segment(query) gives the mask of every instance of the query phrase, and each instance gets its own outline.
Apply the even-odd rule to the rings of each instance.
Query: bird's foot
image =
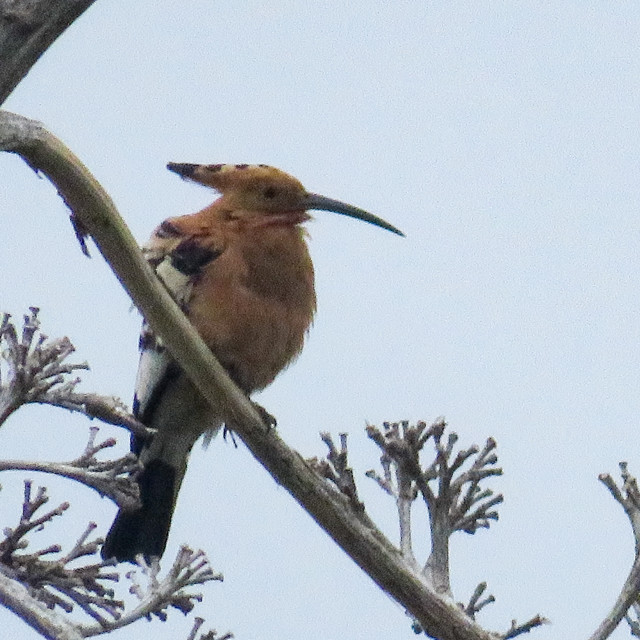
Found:
[[[250,401],[256,410],[268,433],[277,426],[277,419],[272,415],[263,407],[256,402]],[[238,447],[234,434],[232,424],[225,423],[223,427],[223,438],[226,442],[228,435],[236,448]]]
[[[231,440],[231,441],[236,449],[238,448],[238,445],[233,432],[233,429],[225,423],[223,427],[223,439],[226,443],[227,440],[227,436],[229,436]]]
[[[266,427],[267,431],[269,431],[277,426],[277,422],[276,418],[272,415],[263,407],[257,403],[252,401],[252,404],[260,416],[262,421]]]

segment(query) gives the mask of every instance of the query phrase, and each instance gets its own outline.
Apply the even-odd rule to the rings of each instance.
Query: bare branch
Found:
[[[466,450],[460,450],[451,462],[457,435],[450,434],[446,444],[442,445],[442,434],[435,434],[436,456],[435,461],[415,480],[428,509],[430,521],[432,550],[424,569],[440,589],[450,589],[448,560],[449,556],[449,538],[456,530],[472,534],[479,528],[489,528],[489,520],[498,520],[498,513],[491,508],[501,503],[503,499],[501,495],[494,496],[490,489],[480,490],[479,483],[485,478],[494,475],[500,475],[503,471],[498,468],[485,468],[496,463],[496,456],[489,453],[496,447],[494,440],[489,440],[481,452],[474,446]],[[471,468],[462,472],[463,464],[473,458]],[[437,483],[437,492],[428,485],[432,481]],[[454,478],[456,471],[460,473]]]
[[[199,640],[230,640],[234,637],[232,633],[227,632],[222,635],[218,635],[218,632],[215,630],[212,630],[200,635]],[[201,627],[204,622],[203,618],[196,617],[194,621],[194,625],[187,639],[188,640],[196,640],[197,633]]]
[[[1,105],[42,54],[70,24],[92,4],[95,0],[32,0],[28,2],[15,2],[3,0],[0,3],[0,59],[4,62],[0,67],[0,103]]]
[[[196,637],[197,633],[204,622],[204,619],[203,619],[199,617],[195,617],[194,622],[194,624],[190,633],[187,639],[188,640],[196,640]]]
[[[68,508],[68,503],[64,503],[42,515],[36,516],[48,501],[45,488],[40,487],[33,497],[30,481],[26,481],[22,513],[18,526],[4,529],[5,538],[0,543],[0,566],[4,575],[19,581],[27,587],[31,598],[38,600],[49,609],[59,608],[68,613],[73,610],[74,604],[78,604],[85,612],[94,617],[100,617],[99,609],[116,610],[123,608],[123,603],[114,599],[113,591],[105,588],[100,582],[117,579],[113,574],[104,572],[105,563],[98,563],[72,568],[68,566],[74,560],[95,554],[102,542],[100,538],[87,542],[96,525],[91,522],[69,552],[53,560],[44,560],[47,555],[61,553],[60,545],[54,545],[29,553],[24,552],[28,545],[27,535],[32,532],[39,531]]]
[[[418,495],[414,480],[416,475],[420,471],[419,460],[419,453],[427,440],[432,432],[425,430],[427,424],[421,421],[414,427],[410,427],[407,423],[383,423],[384,432],[373,425],[368,425],[366,430],[369,437],[374,440],[383,451],[380,460],[383,471],[383,478],[373,470],[367,471],[366,475],[376,480],[381,488],[395,499],[399,525],[400,551],[408,564],[417,570],[418,564],[413,551],[411,519],[412,505]]]
[[[26,552],[29,534],[40,530],[68,508],[68,502],[40,515],[42,508],[48,501],[46,490],[40,487],[33,495],[31,481],[25,484],[24,501],[19,522],[15,528],[4,528],[4,538],[0,543],[0,601],[20,613],[33,628],[55,624],[62,629],[62,635],[46,635],[50,637],[73,639],[95,635],[130,624],[135,621],[153,615],[165,621],[168,608],[176,608],[187,615],[201,599],[201,594],[187,592],[188,587],[214,580],[221,581],[222,576],[213,572],[203,552],[194,552],[184,546],[166,577],[160,580],[158,576],[159,564],[147,565],[141,557],[140,566],[148,584],[143,588],[134,578],[131,590],[142,602],[131,611],[125,612],[124,603],[116,598],[113,590],[104,586],[104,582],[117,582],[120,576],[113,570],[113,561],[101,561],[77,566],[77,560],[96,555],[103,541],[101,538],[89,539],[97,526],[91,522],[69,551],[61,555],[60,545],[53,545],[30,553]],[[64,618],[41,616],[42,611],[58,608],[65,613],[70,613],[78,606],[86,615],[96,620],[96,624],[67,626]],[[16,593],[20,593],[24,602],[17,608],[12,604]],[[55,560],[44,560],[53,554],[59,554]]]
[[[618,487],[612,477],[608,474],[600,474],[599,479],[607,488],[615,499],[623,508],[631,524],[634,537],[636,553],[633,565],[618,597],[612,609],[592,635],[589,640],[604,640],[610,636],[622,619],[626,617],[633,634],[636,627],[629,613],[631,606],[638,602],[640,591],[640,495],[635,477],[629,474],[626,461],[619,464],[623,482],[622,487]]]
[[[515,620],[513,621],[510,629],[500,637],[506,640],[511,639],[523,634],[528,633],[533,629],[539,626],[549,623],[549,620],[539,615],[537,615],[528,621],[522,624],[517,624]]]
[[[476,613],[489,604],[495,602],[495,596],[490,595],[481,600],[481,598],[487,587],[487,582],[480,582],[474,591],[467,605],[459,604],[464,610],[466,614],[473,618],[475,618]]]
[[[153,431],[131,416],[122,402],[118,398],[85,393],[76,393],[75,389],[81,379],[68,377],[77,371],[89,369],[86,363],[71,364],[65,361],[76,349],[67,337],[50,340],[40,332],[39,309],[31,306],[30,313],[24,316],[23,326],[20,336],[9,314],[5,313],[0,321],[0,426],[18,408],[24,404],[32,403],[47,404],[82,413],[91,419],[96,418],[107,423],[125,427],[135,434],[145,436],[153,435]]]
[[[326,460],[319,461],[315,458],[308,460],[309,465],[316,470],[319,475],[325,478],[335,485],[340,492],[348,498],[352,506],[356,512],[364,512],[364,504],[359,500],[353,470],[349,467],[348,462],[347,433],[343,433],[339,434],[340,440],[340,450],[336,447],[330,434],[324,431],[320,436],[322,440],[327,446],[329,453]]]
[[[619,489],[615,482],[609,474],[601,474],[599,478],[612,494],[616,500],[623,508],[631,524],[635,543],[636,553],[640,552],[640,490],[638,487],[636,478],[631,475],[628,471],[628,465],[625,461],[619,463],[621,475],[623,482],[623,486]]]
[[[631,607],[625,616],[625,621],[629,624],[630,632],[632,636],[640,638],[640,604],[637,600],[632,603]]]
[[[61,615],[48,609],[45,605],[31,597],[30,593],[25,586],[13,578],[6,575],[4,568],[0,564],[0,604],[12,611],[30,626],[44,637],[59,640],[82,640],[83,636],[78,631],[75,626]]]
[[[140,604],[130,612],[116,616],[114,621],[101,619],[98,625],[81,626],[80,630],[83,636],[87,637],[124,627],[140,619],[154,616],[164,621],[167,617],[167,609],[173,607],[185,614],[191,612],[196,603],[202,600],[201,594],[186,592],[187,587],[203,584],[210,581],[222,581],[224,576],[213,572],[206,557],[202,551],[195,552],[183,545],[180,550],[170,570],[163,579],[159,578],[159,563],[157,559],[148,565],[142,556],[138,556],[138,565],[146,581],[146,586],[141,585],[137,580],[136,572],[130,572],[126,575],[133,582],[130,591],[140,599]]]
[[[199,640],[230,640],[234,637],[232,633],[227,632],[220,636],[215,630],[210,630],[200,636]],[[196,636],[198,631],[204,622],[203,618],[196,617],[195,620],[194,625],[187,639],[188,640],[196,640]]]
[[[411,507],[420,492],[429,512],[432,551],[422,571],[437,592],[451,595],[449,571],[449,538],[456,530],[472,534],[479,528],[488,528],[490,521],[499,518],[494,508],[503,501],[501,495],[494,496],[492,490],[480,488],[479,483],[487,477],[502,474],[501,469],[494,467],[497,460],[495,452],[496,443],[490,439],[481,451],[475,446],[453,453],[459,436],[452,432],[445,437],[446,424],[443,419],[439,419],[429,426],[424,421],[411,426],[407,421],[396,423],[384,423],[382,429],[369,425],[366,432],[382,450],[381,460],[383,477],[370,470],[367,474],[375,479],[383,490],[395,498],[399,518],[401,551],[410,564],[416,565],[411,543]],[[431,440],[435,446],[435,459],[423,469],[420,462],[420,457],[426,443]],[[471,466],[466,471],[462,468],[471,460]]]
[[[47,404],[83,414],[92,419],[97,419],[107,424],[124,427],[134,434],[144,437],[151,437],[156,431],[147,427],[131,415],[126,406],[120,399],[112,396],[103,396],[91,393],[75,393],[70,389],[63,386],[58,389],[53,389],[37,401],[42,404]]]
[[[229,414],[227,422],[238,425],[237,433],[248,423],[264,430],[262,417],[243,392],[234,384],[147,263],[131,233],[117,211],[111,199],[84,165],[62,142],[50,133],[38,122],[4,111],[0,111],[0,150],[17,153],[35,170],[47,176],[70,209],[78,227],[90,235],[124,287],[151,326],[162,338],[172,355],[196,384],[205,397],[225,398]]]
[[[7,364],[2,376],[3,380],[0,389],[0,425],[22,404],[42,402],[54,387],[72,390],[78,382],[77,378],[69,381],[68,376],[78,370],[88,369],[87,363],[68,364],[64,361],[74,351],[74,347],[66,337],[47,342],[46,336],[39,334],[38,308],[31,307],[29,315],[25,315],[21,335],[19,335],[8,314],[3,315],[0,325],[0,356]]]
[[[132,454],[113,460],[100,461],[95,458],[95,454],[105,449],[115,445],[115,440],[110,438],[96,445],[95,438],[98,431],[98,427],[91,427],[89,440],[84,453],[78,458],[69,462],[44,462],[32,461],[0,460],[0,471],[14,470],[43,472],[62,476],[79,482],[95,490],[102,496],[106,496],[125,509],[132,509],[139,506],[139,488],[134,478],[136,474],[140,472],[141,466],[136,456]]]

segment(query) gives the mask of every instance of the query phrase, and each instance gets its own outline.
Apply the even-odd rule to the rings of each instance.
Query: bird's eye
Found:
[[[277,190],[273,187],[268,187],[264,190],[263,194],[265,198],[269,199],[273,199],[277,194]]]

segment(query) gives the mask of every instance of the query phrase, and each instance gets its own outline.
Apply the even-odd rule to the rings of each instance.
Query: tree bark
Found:
[[[0,572],[0,604],[12,611],[45,638],[52,640],[83,640],[82,636],[75,627],[62,616],[50,610],[43,604],[35,600],[28,591],[17,579],[9,577]]]
[[[0,106],[39,58],[66,28],[96,0],[0,0]]]

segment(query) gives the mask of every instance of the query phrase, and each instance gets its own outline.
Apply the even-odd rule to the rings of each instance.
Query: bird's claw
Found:
[[[277,426],[277,419],[272,415],[263,407],[255,402],[251,401],[253,406],[259,414],[261,420],[266,427],[267,433]],[[229,436],[235,448],[237,448],[237,442],[235,438],[232,425],[225,423],[223,427],[223,438],[226,442],[228,436]]]
[[[263,407],[257,403],[252,401],[254,407],[260,416],[260,417],[268,432],[272,429],[277,427],[277,421],[275,417],[271,414]]]
[[[226,443],[227,439],[228,434],[231,440],[231,441],[236,449],[238,448],[238,445],[233,432],[232,428],[225,423],[223,427],[223,439]]]

